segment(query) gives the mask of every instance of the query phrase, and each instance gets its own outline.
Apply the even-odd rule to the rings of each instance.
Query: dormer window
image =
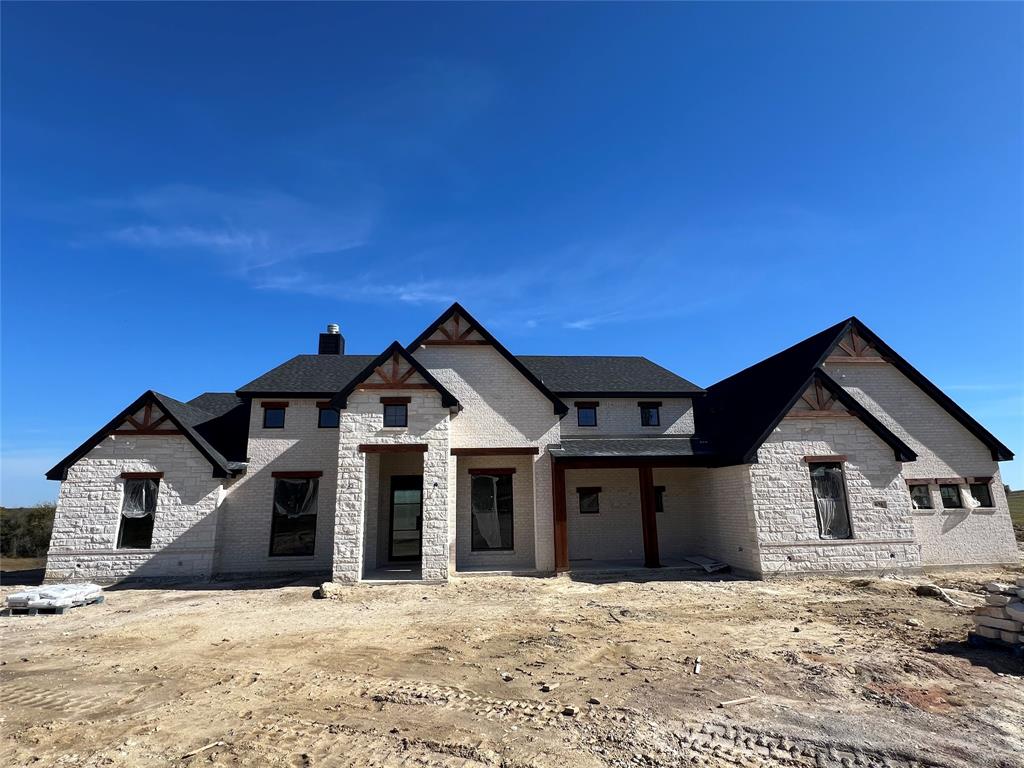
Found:
[[[383,426],[386,428],[399,428],[408,426],[408,406],[411,401],[410,397],[382,397],[381,402],[383,406]]]
[[[646,427],[653,427],[660,426],[660,412],[661,402],[639,402],[641,421],[641,426]]]
[[[598,402],[585,402],[579,401],[574,404],[577,410],[578,424],[579,427],[597,427],[597,412]]]
[[[263,402],[263,429],[273,429],[284,428],[285,424],[285,414],[288,402]]]

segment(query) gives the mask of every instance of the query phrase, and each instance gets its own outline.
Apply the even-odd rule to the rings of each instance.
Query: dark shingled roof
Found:
[[[857,416],[894,450],[897,460],[912,461],[917,457],[912,450],[821,369],[821,365],[849,328],[852,318],[835,325],[791,347],[709,387],[705,397],[695,401],[695,417],[700,435],[714,444],[723,461],[741,463],[755,460],[758,448],[811,384],[817,380],[845,407]]]
[[[195,425],[195,430],[220,452],[230,464],[247,461],[247,446],[251,401],[239,397],[234,393],[207,392],[189,401],[187,405],[204,412],[211,417]]]
[[[710,447],[702,439],[687,437],[646,437],[644,438],[599,438],[563,439],[559,445],[549,446],[549,452],[556,458],[602,458],[609,457],[622,458],[645,457],[684,457],[711,456]]]
[[[599,396],[686,396],[703,393],[700,387],[643,357],[611,356],[515,356],[519,361],[553,393]],[[348,386],[378,356],[358,355],[325,355],[305,354],[296,356],[238,389],[238,394],[249,396],[281,396],[288,395],[331,396]]]
[[[193,404],[182,402],[152,390],[148,390],[70,454],[53,467],[46,475],[48,479],[65,480],[67,469],[101,442],[129,416],[135,413],[148,402],[154,403],[212,465],[214,477],[224,477],[235,474],[244,469],[245,445],[242,438],[247,439],[249,406],[233,395],[236,402],[231,406],[225,393],[206,393],[195,400],[216,408],[220,413],[212,413]]]
[[[979,423],[858,319],[851,317],[709,387],[706,396],[695,400],[695,417],[699,433],[710,440],[725,459],[738,462],[754,461],[757,450],[778,422],[816,378],[849,410],[857,415],[900,455],[914,455],[911,450],[825,372],[821,367],[843,337],[852,329],[878,351],[880,355],[929,396],[991,450],[993,461],[1011,460],[1014,454]]]
[[[643,357],[637,356],[543,356],[521,355],[517,358],[524,364],[550,389],[559,395],[598,396],[684,396],[702,393],[702,388]]]
[[[303,354],[292,358],[238,389],[237,394],[251,396],[297,395],[302,394],[312,396],[332,396],[341,390],[371,362],[375,359],[377,355],[331,355]]]

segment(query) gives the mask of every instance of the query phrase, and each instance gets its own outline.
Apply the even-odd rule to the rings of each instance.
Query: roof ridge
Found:
[[[813,341],[821,340],[822,342],[831,337],[837,337],[851,322],[856,321],[856,317],[851,317],[839,322],[805,338],[766,358],[751,364],[707,387],[709,391],[720,385],[735,379],[754,370],[773,362],[777,362],[779,358],[791,353]]]

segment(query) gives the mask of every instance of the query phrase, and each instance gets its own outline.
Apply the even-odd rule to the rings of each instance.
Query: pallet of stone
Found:
[[[81,603],[73,605],[41,607],[9,607],[3,610],[2,615],[9,616],[62,615],[73,609],[87,605],[102,604],[105,600],[104,595],[100,595]]]
[[[62,584],[31,588],[8,595],[6,599],[6,615],[18,615],[61,614],[74,607],[102,603],[104,599],[101,586],[85,582],[84,584]]]

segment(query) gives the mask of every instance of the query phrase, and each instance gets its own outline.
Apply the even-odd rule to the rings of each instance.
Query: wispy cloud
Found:
[[[187,226],[136,225],[114,230],[107,233],[110,239],[132,245],[157,248],[174,249],[206,248],[226,252],[240,251],[251,252],[257,249],[265,249],[269,242],[268,234],[262,231],[250,232],[231,230],[221,230],[199,229]]]
[[[317,203],[274,190],[227,192],[189,185],[165,185],[135,195],[93,201],[93,207],[104,213],[111,222],[98,236],[100,240],[127,247],[220,257],[228,270],[244,276],[277,263],[311,255],[341,252],[366,244],[377,216],[375,207],[364,200],[357,202],[345,200]]]
[[[107,214],[101,240],[121,247],[210,258],[251,289],[374,304],[442,305],[457,300],[467,302],[503,332],[531,333],[553,326],[586,333],[604,326],[684,317],[749,298],[769,273],[800,266],[799,257],[779,258],[780,243],[793,243],[795,232],[834,225],[820,223],[800,210],[772,228],[759,219],[756,225],[682,226],[676,232],[604,236],[518,253],[514,244],[497,243],[485,260],[468,244],[479,232],[436,230],[416,246],[417,232],[376,231],[385,211],[367,203],[311,201],[275,190],[226,192],[185,185],[167,185],[134,195],[94,203]],[[732,258],[738,248],[764,255],[764,260]],[[703,285],[715,285],[715,291],[693,290],[698,270]],[[325,269],[323,255],[331,255],[331,269]]]

